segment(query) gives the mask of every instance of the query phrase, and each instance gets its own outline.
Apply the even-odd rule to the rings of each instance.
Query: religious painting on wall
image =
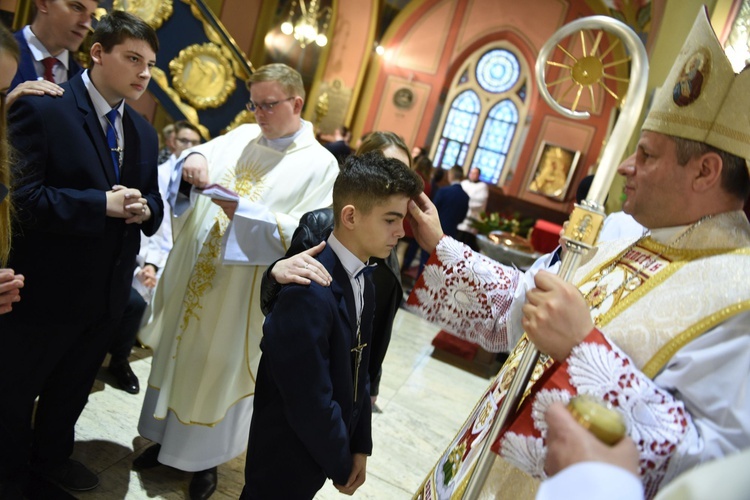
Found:
[[[542,141],[537,155],[528,189],[529,191],[546,196],[559,201],[564,201],[567,196],[571,180],[580,157],[580,152]]]

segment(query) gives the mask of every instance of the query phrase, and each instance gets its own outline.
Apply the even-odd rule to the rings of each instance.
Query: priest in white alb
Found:
[[[589,254],[570,284],[543,270],[533,277],[499,264],[442,235],[433,205],[424,197],[409,205],[414,233],[422,248],[433,251],[421,277],[408,301],[409,308],[455,333],[492,351],[515,350],[418,493],[425,498],[458,498],[465,487],[482,441],[513,376],[523,344],[532,341],[542,354],[532,376],[533,383],[519,410],[493,447],[501,456],[495,460],[481,498],[533,498],[539,479],[544,478],[546,410],[555,401],[567,403],[573,395],[585,394],[610,403],[624,418],[628,433],[640,451],[640,472],[646,497],[650,497],[679,473],[701,463],[750,448],[750,224],[742,209],[750,191],[750,70],[735,74],[702,9],[666,81],[655,96],[638,141],[635,164],[623,164],[618,171],[626,178],[623,210],[650,231],[645,236],[600,243]],[[696,67],[702,82],[687,95],[681,89],[695,81]]]
[[[247,443],[263,319],[259,299],[261,276],[269,264],[282,257],[303,213],[332,204],[332,187],[339,170],[337,160],[315,140],[312,124],[300,119],[305,94],[300,73],[283,64],[271,64],[257,69],[250,78],[251,99],[248,108],[255,113],[257,124],[245,125],[183,153],[177,168],[181,170],[180,193],[170,190],[170,201],[174,206],[175,243],[154,296],[152,317],[138,337],[155,351],[138,432],[156,443],[134,461],[134,468],[143,469],[163,464],[194,473],[190,487],[191,498],[206,498],[216,489],[217,466],[243,453]],[[239,201],[221,201],[198,195],[195,189],[217,184],[238,194]]]

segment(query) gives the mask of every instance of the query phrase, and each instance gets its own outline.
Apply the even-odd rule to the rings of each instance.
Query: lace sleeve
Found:
[[[472,250],[467,246],[449,237],[443,237],[428,261],[407,302],[408,309],[461,338],[478,344],[488,351],[495,352],[508,351],[510,347],[507,322],[516,287],[523,272],[502,265]]]
[[[656,492],[666,472],[671,458],[679,449],[690,431],[694,431],[694,425],[682,401],[660,387],[635,367],[631,359],[615,345],[585,342],[573,349],[567,361],[570,382],[579,394],[589,394],[609,402],[624,415],[629,435],[638,447],[641,455],[640,468],[646,494],[649,498]],[[602,335],[597,330],[594,335]]]
[[[500,441],[501,454],[512,463],[533,476],[544,478],[544,462],[546,451],[544,440],[547,428],[544,416],[549,405],[557,401],[566,404],[575,394],[585,394],[610,403],[624,416],[628,434],[636,444],[640,453],[640,471],[646,496],[650,498],[655,494],[666,475],[672,458],[679,455],[689,440],[688,435],[695,432],[695,426],[683,402],[656,384],[639,370],[628,356],[616,346],[608,342],[599,330],[594,329],[584,341],[573,349],[564,363],[553,365],[541,388],[535,387],[532,404],[526,406]]]

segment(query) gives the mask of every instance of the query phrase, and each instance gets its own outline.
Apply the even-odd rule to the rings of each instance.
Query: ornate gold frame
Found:
[[[148,23],[152,28],[157,29],[173,14],[173,0],[113,0],[113,10],[126,10],[130,13],[136,15]]]
[[[172,85],[179,95],[186,99],[197,109],[215,108],[223,105],[236,87],[234,76],[230,61],[225,57],[221,48],[212,43],[205,43],[201,45],[195,44],[180,51],[177,57],[170,61],[169,66],[172,78]]]

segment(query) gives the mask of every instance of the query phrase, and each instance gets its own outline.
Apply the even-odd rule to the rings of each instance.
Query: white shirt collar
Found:
[[[311,123],[301,119],[301,125],[297,132],[287,136],[275,139],[268,139],[262,136],[258,142],[260,144],[276,151],[283,152],[307,129],[312,127]]]
[[[368,265],[360,261],[358,257],[349,250],[337,239],[332,232],[327,241],[328,244],[341,262],[351,280],[353,280],[360,271]]]
[[[692,226],[692,225],[685,225],[670,227],[659,228],[650,230],[650,236],[652,240],[665,245],[675,242],[686,230]]]
[[[48,57],[54,57],[65,67],[66,71],[69,69],[69,56],[70,54],[68,50],[64,50],[56,56],[52,56],[48,50],[36,36],[31,29],[31,25],[26,25],[23,29],[23,35],[28,45],[34,60],[40,63],[44,59]]]
[[[95,87],[89,76],[89,70],[87,69],[82,74],[82,79],[91,99],[98,117],[103,120],[105,115],[112,109],[106,100]],[[121,100],[119,104],[115,106],[118,110],[118,115],[122,117],[124,106],[124,100]]]

